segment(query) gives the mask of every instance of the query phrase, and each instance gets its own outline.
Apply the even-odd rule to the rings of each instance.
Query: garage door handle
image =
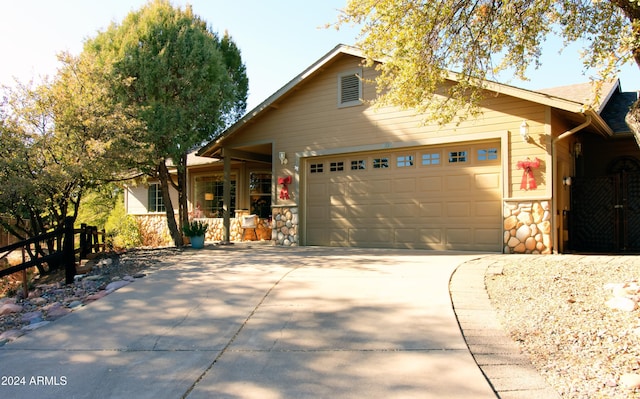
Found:
[[[624,208],[624,205],[618,204],[619,205],[614,205],[614,209],[620,209]]]

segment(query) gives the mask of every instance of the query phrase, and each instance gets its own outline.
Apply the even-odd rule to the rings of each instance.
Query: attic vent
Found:
[[[361,104],[362,90],[361,85],[361,81],[359,77],[360,71],[356,72],[351,71],[351,72],[339,75],[339,88],[338,92],[339,94],[338,105],[342,107],[346,106],[359,105]]]

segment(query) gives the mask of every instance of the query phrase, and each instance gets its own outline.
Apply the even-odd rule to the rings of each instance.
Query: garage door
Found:
[[[459,250],[500,251],[502,245],[500,154],[500,142],[464,143],[435,147],[423,147],[372,153],[355,153],[336,156],[305,159],[305,237],[307,245],[395,248],[418,248],[440,250]]]

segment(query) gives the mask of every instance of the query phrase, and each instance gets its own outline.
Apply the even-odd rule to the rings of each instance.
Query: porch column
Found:
[[[229,206],[231,202],[231,156],[227,153],[226,149],[223,149],[223,211],[223,243],[230,243],[230,210]]]

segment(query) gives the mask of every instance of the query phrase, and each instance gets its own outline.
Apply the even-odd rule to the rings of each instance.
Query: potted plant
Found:
[[[188,225],[183,226],[184,235],[190,238],[189,239],[193,248],[203,248],[204,244],[205,234],[208,228],[208,224],[201,221],[190,221]]]

